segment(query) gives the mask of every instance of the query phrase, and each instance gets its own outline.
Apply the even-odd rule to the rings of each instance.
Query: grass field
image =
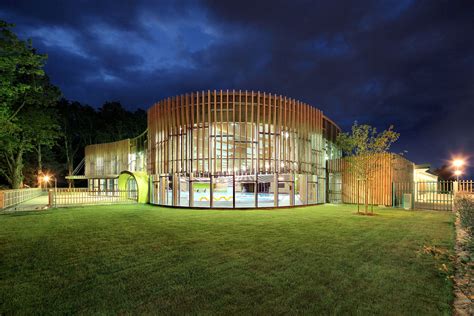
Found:
[[[329,205],[277,210],[236,211],[167,209],[146,205],[123,206],[100,206],[0,215],[0,314],[63,313],[114,313],[281,314],[285,313],[364,314],[419,314],[434,315],[451,313],[451,284],[438,269],[440,262],[428,255],[419,254],[419,250],[425,245],[453,249],[453,215],[446,212],[376,209],[378,216],[354,216],[354,206]]]

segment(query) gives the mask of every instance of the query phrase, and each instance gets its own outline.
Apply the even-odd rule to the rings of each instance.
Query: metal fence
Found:
[[[435,182],[416,182],[415,189],[415,195],[414,200],[416,209],[421,209],[442,210],[451,211],[453,207],[455,182],[451,181],[439,181]]]
[[[458,182],[458,186],[457,190],[458,192],[467,193],[474,193],[474,180],[461,180]]]
[[[5,209],[19,204],[39,196],[42,194],[42,190],[39,188],[31,188],[27,189],[4,190],[0,191],[0,209]]]
[[[424,181],[420,182],[398,183],[393,183],[392,188],[392,205],[395,207],[402,207],[406,209],[419,209],[442,210],[451,211],[453,207],[454,194],[456,190],[457,183],[453,181]]]
[[[49,206],[56,207],[61,207],[83,205],[126,204],[130,204],[137,203],[137,191],[127,190],[112,190],[108,191],[92,190],[88,188],[60,188],[56,189],[49,190]]]

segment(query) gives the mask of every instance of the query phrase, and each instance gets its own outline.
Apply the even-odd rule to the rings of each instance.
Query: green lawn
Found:
[[[21,313],[112,313],[281,314],[285,313],[362,314],[422,314],[431,315],[451,313],[451,284],[437,268],[442,262],[418,252],[424,245],[453,249],[453,216],[447,212],[415,211],[376,209],[378,215],[371,217],[354,215],[354,206],[329,205],[277,210],[238,211],[169,209],[145,205],[124,206],[100,206],[0,215],[0,314]]]

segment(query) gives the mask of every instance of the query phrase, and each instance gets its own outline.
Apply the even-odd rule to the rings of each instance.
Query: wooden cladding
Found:
[[[261,92],[245,91],[213,90],[181,95],[160,101],[148,110],[148,173],[153,174],[170,174],[175,173],[198,174],[227,174],[284,173],[291,172],[317,174],[319,170],[324,168],[323,137],[323,115],[321,111],[297,100]],[[331,120],[325,120],[333,134],[340,130]]]
[[[358,177],[356,173],[351,171],[347,158],[328,160],[328,164],[327,168],[329,174],[340,175],[338,178],[342,185],[342,203],[365,203],[366,197],[369,204],[392,206],[392,182],[401,183],[401,182],[408,183],[413,181],[414,164],[406,159],[398,155],[390,153],[385,153],[376,155],[374,172],[370,176],[370,180],[366,182]],[[368,185],[368,197],[365,196],[365,186]]]
[[[99,177],[116,176],[122,171],[129,170],[130,139],[127,139],[114,142],[98,144],[86,146],[85,151],[85,176],[92,177],[96,176]]]

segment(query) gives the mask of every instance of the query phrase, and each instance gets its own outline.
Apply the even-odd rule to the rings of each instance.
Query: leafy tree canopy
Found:
[[[399,139],[400,134],[394,131],[392,125],[386,130],[379,133],[376,128],[369,125],[359,125],[357,121],[353,125],[350,133],[340,133],[337,139],[337,143],[339,147],[343,152],[345,156],[358,156],[369,155],[379,153],[387,152],[392,144]]]
[[[0,172],[8,181],[13,188],[19,188],[23,179],[23,155],[35,149],[40,150],[41,146],[52,147],[59,136],[59,127],[54,107],[60,95],[60,90],[51,84],[43,69],[47,57],[36,53],[30,40],[22,42],[11,30],[12,25],[0,20]]]

